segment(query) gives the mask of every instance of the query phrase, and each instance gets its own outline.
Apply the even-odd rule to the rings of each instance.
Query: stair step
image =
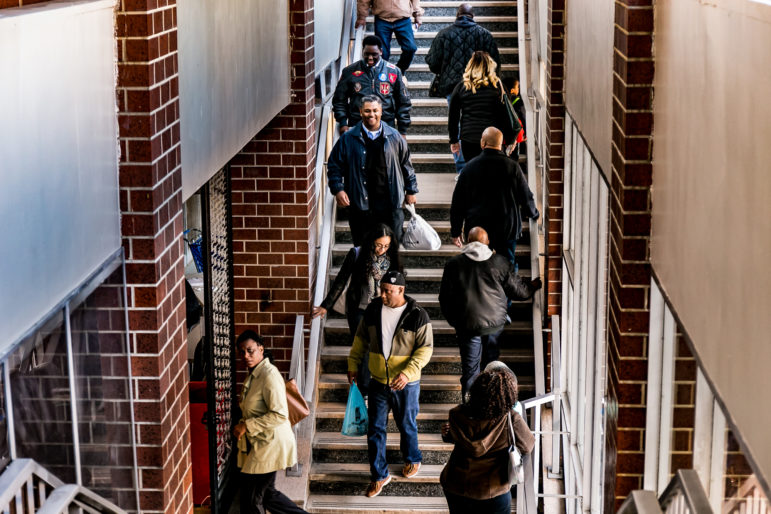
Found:
[[[428,250],[406,249],[402,246],[399,250],[403,257],[410,256],[440,256],[451,257],[461,253],[461,249],[453,244],[443,244],[439,250]],[[350,249],[350,245],[336,244],[333,247],[333,255],[341,255],[344,257]],[[517,245],[515,253],[518,255],[530,255],[530,249],[528,244],[521,243]]]
[[[448,416],[449,410],[458,405],[454,403],[434,403],[432,404],[421,405],[418,417],[423,419],[446,420]],[[345,404],[337,402],[319,402],[316,409],[316,417],[336,419],[343,419],[345,412]],[[392,416],[391,412],[388,416]]]
[[[424,153],[415,153],[411,154],[411,160],[413,164],[431,163],[454,164],[453,156],[448,152],[444,154]]]
[[[325,324],[325,332],[331,333],[334,332],[348,334],[348,329],[347,322],[342,319],[328,319]],[[514,321],[504,328],[504,333],[532,333],[532,324],[526,321]],[[455,329],[445,320],[432,320],[432,327],[434,335],[442,334],[455,335]]]
[[[313,445],[314,449],[337,450],[367,450],[367,440],[366,436],[356,437],[345,436],[339,433],[325,432],[317,433]],[[432,434],[418,433],[419,446],[422,451],[452,451],[453,444],[442,442],[440,434]],[[399,450],[399,433],[387,433],[386,450]]]
[[[414,64],[409,67],[408,72],[425,73],[427,72],[430,73],[429,69],[428,64]],[[518,64],[501,64],[501,71],[506,72],[513,72],[518,71]]]
[[[411,125],[443,125],[446,129],[447,121],[447,116],[416,116],[411,118]]]
[[[503,39],[509,39],[518,37],[516,31],[491,31],[493,38],[497,41]],[[415,39],[427,39],[431,40],[435,39],[438,34],[438,31],[419,31],[414,33]],[[478,21],[476,17],[474,21]]]
[[[428,144],[432,143],[439,144],[444,144],[449,145],[449,136],[446,134],[407,134],[407,141],[409,145],[416,144]],[[414,102],[417,100],[413,100],[413,104]]]
[[[475,16],[474,21],[479,24],[490,23],[517,23],[517,16]],[[424,15],[422,18],[422,24],[437,23],[454,23],[456,20],[456,16],[438,16]],[[374,16],[369,15],[366,19],[367,23],[374,23]]]
[[[310,494],[305,509],[312,513],[338,513],[375,514],[394,513],[427,514],[448,513],[449,511],[446,501],[444,497],[430,497],[418,496],[414,497],[400,496],[387,496],[381,495],[374,498],[364,498],[363,494],[358,496],[338,495],[324,495]]]
[[[309,476],[310,480],[339,481],[347,481],[361,483],[369,483],[370,479],[369,474],[369,465],[365,463],[347,463],[343,464],[335,463],[313,463]],[[398,464],[389,464],[389,471],[392,477],[392,483],[397,482],[409,482],[413,483],[417,482],[438,483],[440,474],[445,465],[422,465],[417,475],[410,478],[405,478],[401,473],[402,465]]]
[[[518,49],[514,47],[504,47],[499,49],[499,53],[503,55],[513,55],[518,53]],[[419,47],[415,53],[415,55],[427,55],[430,47]],[[401,54],[401,48],[396,44],[392,44],[391,49],[391,55],[397,55]],[[423,6],[423,3],[420,4]]]
[[[457,375],[421,375],[420,384],[421,391],[447,391],[460,390],[461,387]],[[342,388],[347,390],[349,386],[346,374],[333,374],[323,374],[319,377],[318,390],[331,389],[338,389]]]
[[[446,375],[461,376],[461,359],[459,350],[457,346],[448,346],[446,347],[435,347],[430,362],[422,369],[422,377]],[[533,375],[532,365],[534,360],[532,349],[524,347],[520,348],[507,348],[501,348],[499,360],[505,362],[518,376]],[[347,360],[351,347],[346,345],[332,346],[327,345],[322,350],[321,373],[326,374],[342,374],[347,373]]]

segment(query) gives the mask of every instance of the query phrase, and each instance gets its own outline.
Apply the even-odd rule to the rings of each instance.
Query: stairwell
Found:
[[[407,137],[419,185],[417,211],[441,234],[443,245],[439,251],[401,250],[407,281],[406,294],[416,299],[430,314],[434,333],[434,351],[431,361],[423,370],[418,421],[420,445],[424,460],[420,472],[409,480],[401,476],[402,459],[399,450],[399,432],[389,415],[387,453],[393,479],[377,498],[364,497],[369,478],[366,437],[350,438],[340,434],[347,396],[346,361],[352,340],[344,317],[331,313],[325,324],[320,369],[307,508],[311,512],[399,513],[448,512],[438,477],[453,447],[441,441],[440,426],[447,421],[447,412],[460,401],[460,357],[453,331],[441,314],[438,301],[439,286],[445,261],[460,252],[450,241],[449,209],[455,182],[455,167],[449,148],[446,100],[427,97],[432,76],[425,62],[425,54],[438,31],[454,22],[458,2],[426,0],[420,2],[426,12],[415,40],[419,49],[407,74],[412,103],[412,125]],[[513,369],[519,378],[521,399],[534,396],[534,373],[531,305],[529,301],[516,303],[512,323],[506,327],[501,342],[501,359]],[[517,70],[516,2],[510,1],[472,0],[476,21],[494,34],[501,53],[503,77]],[[352,242],[344,209],[337,212],[332,251],[331,282]],[[525,232],[516,249],[520,275],[530,276],[529,234]],[[396,62],[401,51],[393,40],[391,61]],[[371,18],[366,31],[373,31]]]

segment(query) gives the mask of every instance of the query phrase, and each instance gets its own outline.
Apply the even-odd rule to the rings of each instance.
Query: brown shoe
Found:
[[[403,477],[410,478],[416,475],[421,466],[420,461],[415,463],[409,463],[405,464],[402,470]]]
[[[364,496],[371,498],[379,495],[382,491],[383,487],[392,481],[390,473],[387,477],[379,481],[374,481],[370,483]]]

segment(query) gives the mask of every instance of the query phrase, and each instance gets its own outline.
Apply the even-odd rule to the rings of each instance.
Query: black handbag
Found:
[[[440,75],[435,75],[430,85],[428,93],[429,97],[440,98],[444,97],[439,90],[440,79]]]

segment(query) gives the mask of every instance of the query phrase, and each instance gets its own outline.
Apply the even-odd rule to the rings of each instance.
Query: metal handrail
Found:
[[[665,512],[673,512],[673,514],[712,514],[712,509],[703,487],[696,471],[692,469],[680,469],[675,474],[664,491],[659,498],[659,504]],[[673,505],[676,507],[670,510],[669,506]]]
[[[34,460],[27,458],[20,458],[12,461],[0,476],[0,512],[9,512],[13,509],[17,514],[26,513],[52,513],[69,512],[69,506],[74,505],[83,508],[87,507],[92,511],[116,514],[125,514],[125,511],[108,500],[81,486],[73,484],[66,484]],[[36,512],[35,508],[36,504],[40,507]]]
[[[616,514],[663,514],[654,492],[645,490],[635,490],[626,499]]]
[[[317,200],[322,206],[321,215],[322,221],[313,305],[320,305],[324,299],[331,261],[331,254],[333,230],[335,219],[334,198],[330,191],[321,184],[324,174],[327,154],[330,149],[328,145],[328,137],[323,137],[317,146],[316,167],[316,175],[317,181],[320,185],[316,190]],[[308,357],[304,379],[304,386],[301,390],[304,397],[308,403],[312,402],[315,389],[317,361],[319,353],[320,341],[324,322],[321,316],[311,320],[309,338]],[[361,58],[361,45],[364,35],[364,30],[360,27],[354,31],[345,56],[346,62],[342,63],[341,69]],[[332,120],[331,115],[331,99],[321,105],[321,124],[318,131],[326,130]],[[341,51],[345,47],[341,44]]]

